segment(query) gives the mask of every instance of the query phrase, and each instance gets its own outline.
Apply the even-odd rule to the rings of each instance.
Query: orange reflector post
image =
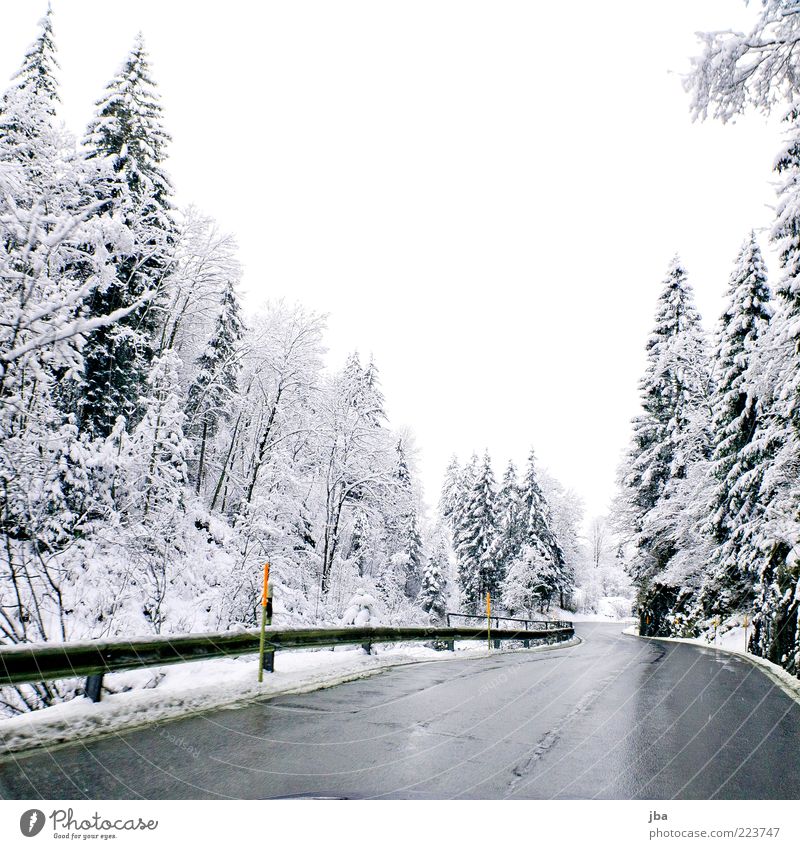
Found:
[[[269,577],[270,566],[268,562],[264,565],[263,591],[262,598],[262,609],[258,673],[258,680],[260,684],[263,680],[264,656],[265,646],[265,632],[267,621]]]
[[[491,626],[491,622],[490,618],[491,614],[491,601],[490,592],[487,591],[486,598],[487,624],[487,640],[488,650],[491,651],[491,637],[490,632]]]
[[[261,603],[264,608],[267,606],[268,590],[269,577],[270,569],[270,565],[267,561],[264,566],[263,584],[263,588],[262,599]]]

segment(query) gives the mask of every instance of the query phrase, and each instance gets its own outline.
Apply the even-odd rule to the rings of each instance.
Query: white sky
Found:
[[[780,141],[775,126],[754,117],[734,125],[692,124],[680,78],[696,51],[695,30],[742,27],[753,12],[736,0],[513,2],[509,0],[316,0],[246,2],[54,0],[64,120],[80,135],[103,88],[143,29],[173,140],[169,165],[181,204],[192,202],[238,236],[248,303],[282,296],[330,314],[329,349],[335,366],[353,349],[376,356],[393,424],[415,430],[428,502],[435,503],[447,459],[490,448],[499,475],[509,456],[522,463],[531,444],[550,472],[583,496],[590,513],[602,512],[614,490],[615,469],[628,439],[657,293],[673,253],[682,253],[708,329],[714,326],[733,258],[748,230],[769,227],[774,194],[770,169]],[[44,0],[4,2],[0,35],[0,87],[18,66],[46,5]]]

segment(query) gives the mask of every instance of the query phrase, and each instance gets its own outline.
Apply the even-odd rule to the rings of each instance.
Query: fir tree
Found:
[[[53,123],[59,98],[55,70],[58,66],[52,28],[52,12],[49,6],[46,15],[39,23],[39,33],[26,53],[21,67],[12,77],[12,86],[4,93],[0,106],[0,161],[15,161],[25,167],[29,177],[39,175],[47,166],[43,161],[42,146],[52,143]]]
[[[418,527],[417,506],[403,441],[401,439],[396,445],[397,463],[394,479],[396,514],[390,517],[388,523],[390,542],[390,559],[401,569],[397,577],[407,598],[412,599],[416,597],[420,586],[422,558],[422,542]]]
[[[631,567],[632,575],[640,590],[641,627],[652,626],[653,632],[664,630],[663,618],[676,604],[681,589],[666,585],[657,579],[677,550],[673,523],[663,521],[665,501],[676,487],[673,483],[686,478],[690,464],[709,456],[711,442],[708,407],[710,384],[704,337],[685,269],[677,256],[671,264],[658,301],[655,327],[647,343],[647,367],[640,385],[643,413],[634,420],[634,435],[623,480],[637,553]]]
[[[430,617],[433,622],[442,622],[446,612],[446,597],[447,593],[446,578],[448,566],[448,547],[441,532],[436,538],[423,570],[421,586],[418,599],[420,606]]]
[[[495,483],[488,452],[478,468],[465,506],[459,518],[456,552],[457,556],[459,581],[466,607],[476,612],[480,612],[487,592],[496,593],[499,586],[499,573],[494,557],[497,522],[495,503]]]
[[[512,560],[520,553],[526,537],[528,515],[513,462],[509,462],[497,496],[497,520],[498,526],[494,556],[501,583]]]
[[[800,532],[798,517],[800,465],[800,311],[800,102],[794,102],[785,114],[786,142],[774,164],[780,180],[776,220],[771,236],[780,259],[781,277],[776,291],[779,301],[760,366],[767,373],[761,379],[763,395],[772,400],[754,441],[758,449],[756,473],[762,475],[759,496],[762,513],[751,523],[754,544],[761,552],[752,644],[755,652],[783,666],[793,674],[800,675],[800,561],[797,554]]]
[[[223,293],[220,310],[212,335],[206,347],[196,362],[197,372],[194,380],[189,388],[186,409],[187,424],[186,432],[193,437],[196,444],[197,458],[192,467],[196,493],[200,493],[204,475],[207,447],[217,434],[222,421],[227,421],[230,416],[232,402],[238,391],[238,381],[240,369],[239,349],[243,334],[238,301],[232,285],[228,283]]]
[[[464,526],[465,515],[469,505],[472,488],[478,473],[478,455],[473,454],[468,464],[458,473],[452,495],[452,510],[450,520],[450,524],[452,532],[452,544],[454,551],[457,551],[461,540],[461,533]]]
[[[457,458],[454,454],[446,468],[439,501],[439,513],[446,525],[453,529],[454,515],[457,509],[460,496],[461,478],[461,472]]]
[[[525,527],[523,540],[525,544],[546,554],[561,577],[557,583],[559,591],[567,590],[567,584],[563,552],[552,527],[551,511],[537,478],[535,452],[531,450],[528,461],[528,465],[522,487],[521,498]]]
[[[59,100],[55,75],[55,69],[59,67],[58,63],[55,57],[56,50],[53,38],[52,19],[52,8],[48,3],[48,8],[43,19],[39,22],[40,32],[25,54],[25,59],[22,66],[11,79],[19,81],[18,86],[27,88],[44,100],[53,103]],[[55,116],[55,108],[50,113]]]
[[[751,532],[756,512],[760,510],[757,491],[760,484],[758,449],[751,444],[759,426],[759,418],[763,416],[752,373],[759,350],[759,344],[769,324],[772,314],[766,268],[753,231],[743,245],[730,278],[727,305],[721,318],[715,356],[719,376],[712,404],[713,472],[718,484],[712,504],[711,530],[715,546],[713,571],[703,586],[700,601],[704,614],[727,614],[749,606],[752,601],[757,575],[758,552],[753,549]]]
[[[387,417],[384,409],[384,398],[380,386],[378,370],[372,358],[366,369],[362,366],[358,352],[354,352],[348,357],[344,371],[344,380],[349,389],[352,407],[356,408],[376,427],[381,427],[385,422]]]
[[[102,437],[108,434],[118,414],[137,421],[144,411],[138,400],[144,391],[149,365],[156,351],[160,317],[159,306],[165,295],[175,232],[172,210],[172,187],[163,167],[169,137],[161,124],[161,108],[150,73],[146,51],[140,34],[124,64],[108,85],[84,139],[88,171],[93,161],[110,166],[96,170],[90,191],[129,231],[132,242],[117,261],[117,277],[111,286],[96,291],[86,307],[87,315],[103,314],[126,307],[137,306],[122,321],[91,335],[84,350],[85,368],[81,415],[85,428]]]

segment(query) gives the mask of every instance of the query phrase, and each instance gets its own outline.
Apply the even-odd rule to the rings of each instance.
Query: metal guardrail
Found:
[[[490,619],[492,623],[496,623],[498,629],[500,621],[507,622],[511,622],[524,623],[525,627],[523,630],[534,629],[538,629],[553,630],[563,628],[573,628],[573,622],[562,620],[531,620],[519,618],[491,615]],[[451,618],[455,617],[486,622],[487,618],[485,615],[454,613],[446,613],[448,628],[451,624]]]
[[[92,641],[64,643],[24,644],[0,647],[0,686],[88,676],[86,694],[95,701],[99,700],[102,676],[106,673],[259,652],[260,630],[247,631],[140,638],[124,641]],[[266,646],[268,653],[284,650],[352,644],[360,644],[367,650],[375,643],[414,641],[443,641],[451,651],[456,640],[488,640],[487,628],[464,627],[390,627],[326,629],[291,629],[266,632]],[[570,622],[567,627],[534,629],[491,629],[492,640],[521,640],[527,646],[531,640],[560,641],[568,639],[575,633]]]

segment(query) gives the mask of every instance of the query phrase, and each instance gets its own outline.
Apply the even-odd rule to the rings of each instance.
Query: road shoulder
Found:
[[[623,634],[645,640],[670,643],[682,643],[692,645],[698,648],[734,656],[744,660],[757,667],[774,684],[800,705],[800,679],[795,678],[780,666],[766,659],[738,650],[700,642],[696,639],[671,637],[672,638],[644,636],[640,635],[635,625],[623,630]]]

